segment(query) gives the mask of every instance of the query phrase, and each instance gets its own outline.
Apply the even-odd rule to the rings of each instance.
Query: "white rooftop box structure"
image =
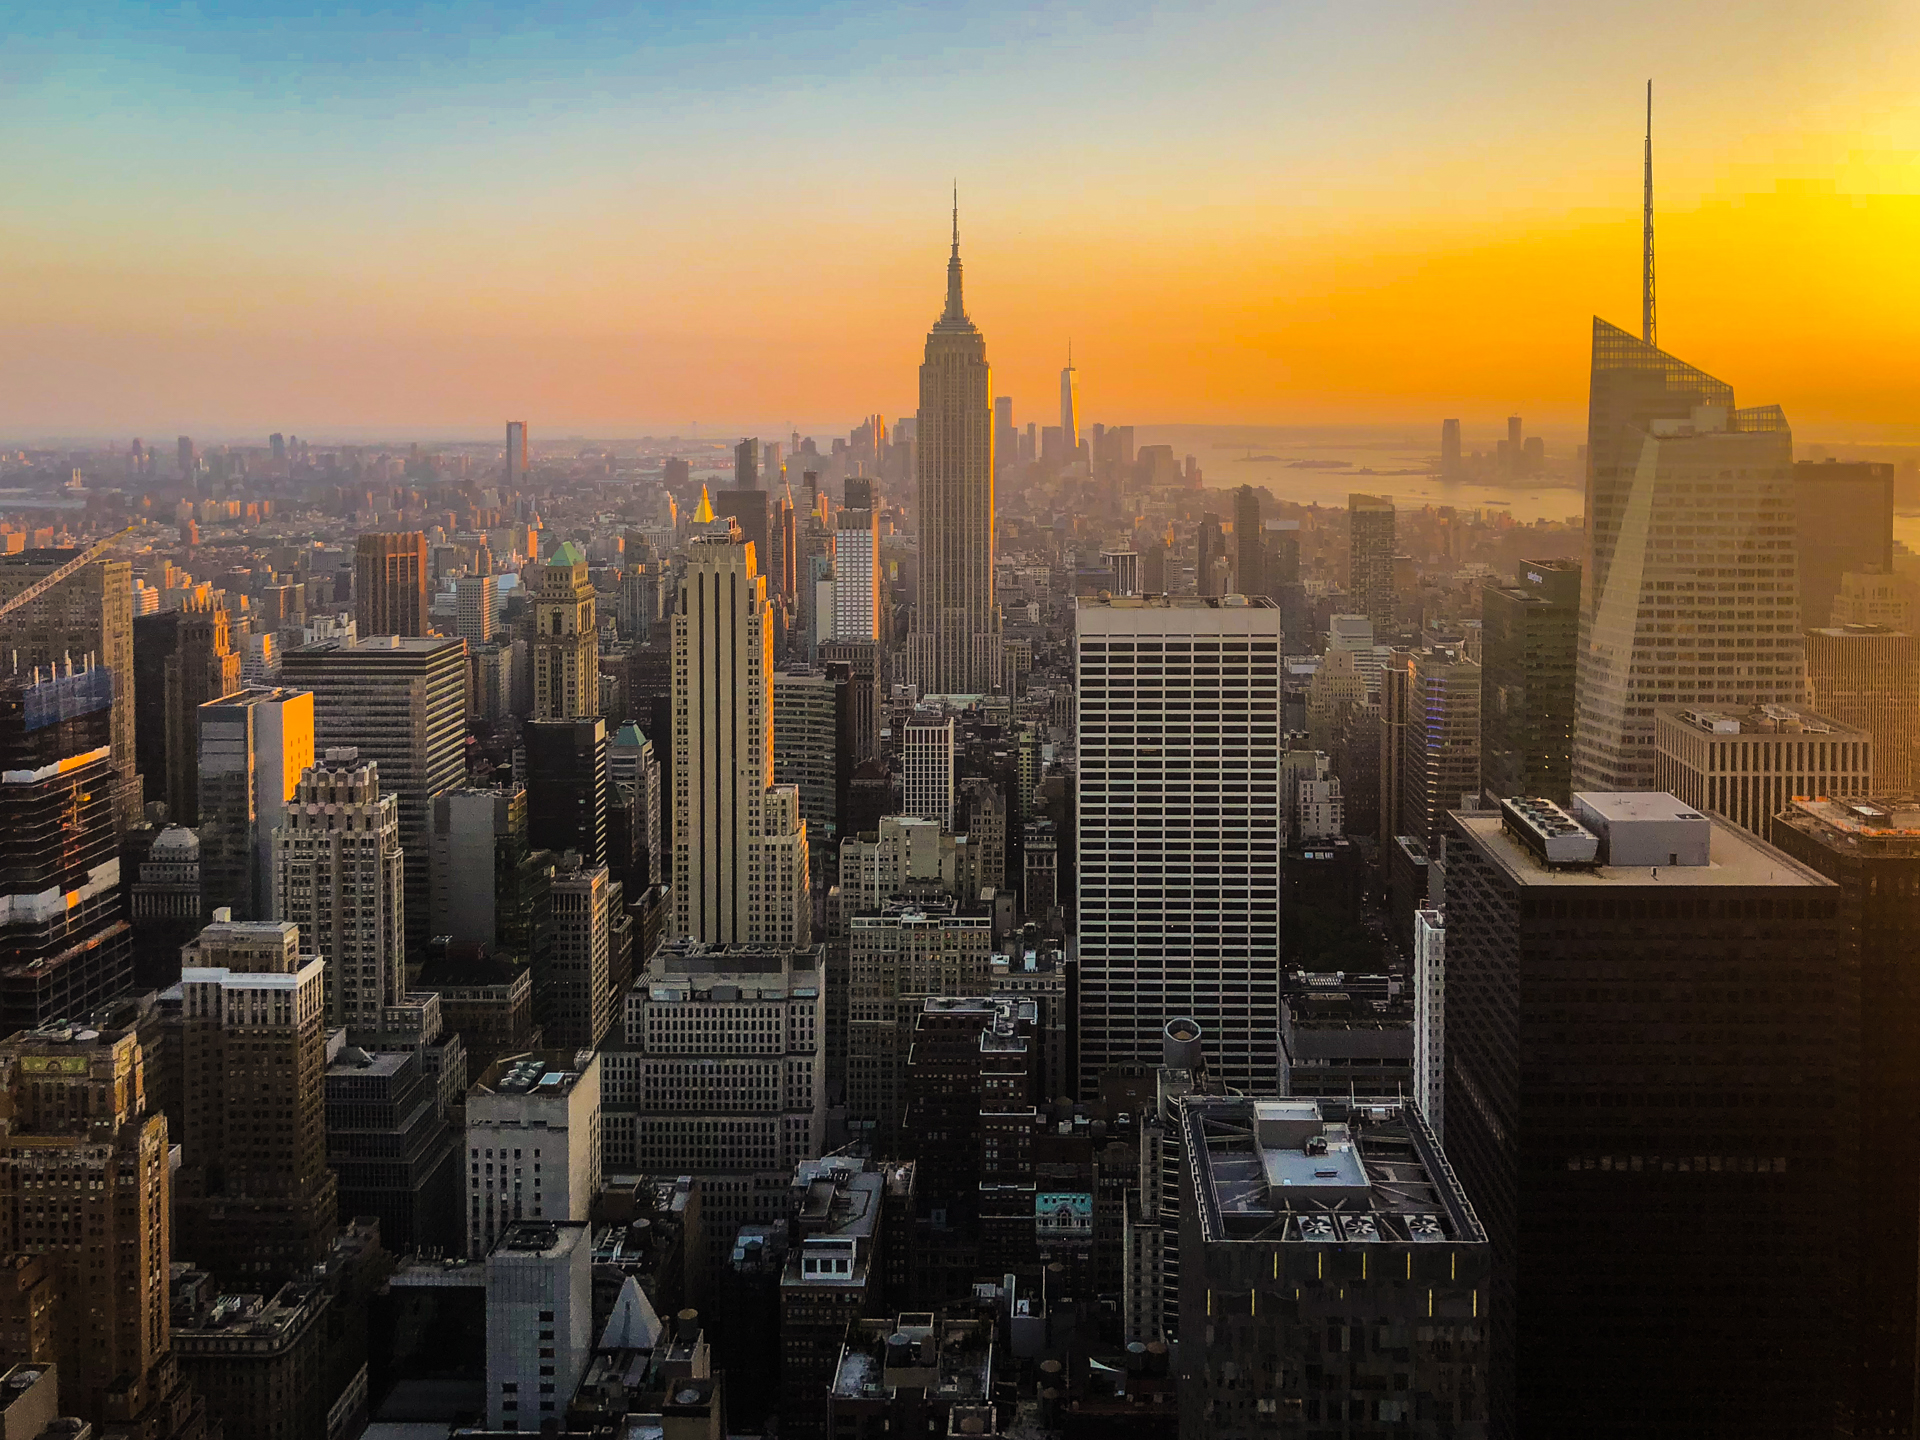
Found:
[[[1665,791],[1639,792],[1579,792],[1573,796],[1574,817],[1600,839],[1600,865],[1617,867],[1706,866],[1709,862],[1712,822]]]

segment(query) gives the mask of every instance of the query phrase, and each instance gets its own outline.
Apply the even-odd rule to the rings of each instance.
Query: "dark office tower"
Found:
[[[1355,493],[1349,498],[1350,550],[1350,603],[1353,613],[1365,614],[1371,620],[1376,639],[1383,644],[1395,631],[1393,563],[1396,548],[1394,507],[1391,498]]]
[[[1848,572],[1893,573],[1894,465],[1881,463],[1828,462],[1796,462],[1793,468],[1802,624],[1810,628],[1838,623],[1832,616],[1834,598],[1840,593],[1842,576]]]
[[[848,509],[873,511],[876,503],[873,479],[866,477],[847,477],[844,482],[843,499],[844,507]]]
[[[730,490],[721,490],[711,497],[716,518],[732,517],[738,525],[742,538],[753,544],[757,568],[764,576],[772,559],[771,540],[771,497],[767,491],[749,486]]]
[[[199,762],[199,854],[207,915],[224,907],[236,921],[264,919],[272,914],[272,838],[306,768],[314,763],[314,698],[309,692],[250,687],[205,704],[196,712]]]
[[[796,591],[796,533],[795,512],[790,493],[783,491],[770,506],[770,535],[769,576],[770,586],[782,596],[793,597]]]
[[[463,783],[467,665],[465,641],[459,639],[386,637],[366,638],[351,646],[331,641],[288,651],[280,675],[285,686],[313,691],[315,699],[315,751],[321,755],[338,746],[358,749],[360,760],[377,762],[380,791],[399,800],[400,843],[404,858],[406,947],[410,956],[425,953],[430,913],[430,834],[433,796]]]
[[[13,778],[0,787],[0,1026],[6,1033],[33,1028],[58,1017],[80,1016],[129,987],[132,972],[132,934],[122,910],[114,813],[116,779],[110,753],[114,691],[112,674],[104,669],[70,670],[63,666],[56,672],[0,678],[0,768]]]
[[[1446,1150],[1493,1243],[1491,1437],[1636,1435],[1690,1439],[1832,1434],[1843,1385],[1848,1282],[1840,1261],[1864,1220],[1856,1204],[1854,1083],[1859,973],[1840,947],[1838,887],[1754,836],[1658,793],[1576,794],[1571,815],[1545,801],[1503,801],[1499,815],[1454,813],[1446,858]],[[1888,1143],[1877,1135],[1876,1180]]]
[[[1881,794],[1905,793],[1914,786],[1916,753],[1920,745],[1920,638],[1878,625],[1848,625],[1807,630],[1806,635],[1809,686],[1816,709],[1838,721],[1867,731],[1872,738],[1874,783]]]
[[[1512,586],[1486,585],[1482,591],[1482,696],[1480,706],[1482,787],[1490,799],[1524,796],[1545,797],[1565,806],[1571,799],[1571,760],[1574,726],[1574,686],[1578,633],[1581,571],[1578,562],[1565,560],[1521,561]]]
[[[691,462],[677,457],[671,457],[664,462],[662,472],[662,484],[670,490],[683,489],[691,484]]]
[[[919,376],[919,406],[916,426],[918,554],[918,583],[905,656],[905,677],[925,694],[989,694],[1002,687],[1004,654],[1000,613],[995,601],[995,504],[990,376],[983,337],[965,313],[956,205],[945,310],[928,335]]]
[[[1772,821],[1773,844],[1840,887],[1841,944],[1859,976],[1859,1096],[1857,1173],[1874,1177],[1859,1192],[1859,1207],[1848,1223],[1857,1320],[1844,1346],[1857,1389],[1850,1405],[1853,1435],[1912,1435],[1916,1432],[1916,1310],[1920,1308],[1920,1221],[1915,1212],[1920,1193],[1920,1152],[1910,1145],[1874,1143],[1906,1132],[1920,1109],[1920,1053],[1911,1039],[1920,1028],[1920,988],[1914,981],[1913,958],[1920,945],[1920,808],[1910,795],[1885,801],[1798,800]]]
[[[1505,444],[1505,454],[1508,466],[1514,474],[1522,473],[1524,465],[1524,446],[1522,416],[1508,416],[1507,433]]]
[[[1653,706],[1664,704],[1735,707],[1804,704],[1804,666],[1797,587],[1791,432],[1777,405],[1734,410],[1732,387],[1595,318],[1588,441],[1587,546],[1576,684],[1573,788],[1621,791],[1649,788],[1654,773]]]
[[[182,1149],[174,1206],[178,1250],[230,1282],[274,1286],[306,1275],[330,1250],[336,1221],[336,1179],[327,1165],[324,1076],[327,1044],[324,962],[318,953],[302,953],[300,929],[290,922],[215,922],[183,957],[178,1030],[182,1104],[173,1136]]]
[[[1248,596],[1265,595],[1264,556],[1260,496],[1251,486],[1241,486],[1235,493],[1233,529],[1234,539],[1234,588],[1237,593]]]
[[[1012,418],[1012,398],[1007,395],[994,398],[994,449],[996,474],[1003,471],[1018,462],[1018,433]]]
[[[1164,595],[1169,593],[1167,578],[1167,551],[1164,542],[1156,538],[1147,542],[1139,557],[1139,581],[1141,593],[1147,595]]]
[[[736,475],[736,489],[743,490],[763,488],[761,484],[761,447],[758,438],[748,437],[741,440],[734,448]]]
[[[178,436],[177,441],[177,461],[180,474],[183,479],[192,477],[198,469],[198,457],[194,441],[189,436]]]
[[[875,758],[879,745],[879,734],[884,708],[881,680],[881,646],[873,641],[836,641],[823,642],[819,648],[821,666],[831,674],[836,666],[844,665],[849,673],[850,732],[855,766]]]
[[[1224,593],[1215,582],[1215,562],[1224,558],[1225,550],[1224,535],[1217,515],[1210,513],[1203,515],[1196,533],[1196,578],[1195,595],[1208,596]]]
[[[1440,469],[1443,476],[1456,476],[1462,471],[1462,457],[1460,423],[1459,419],[1444,419],[1442,428]]]
[[[114,701],[111,722],[112,766],[119,779],[114,826],[121,833],[140,816],[142,798],[136,746],[136,681],[130,565],[124,561],[101,559],[85,566],[0,621],[0,653],[9,669],[25,675],[38,667],[45,674],[55,665],[80,664],[90,655],[111,674]],[[0,603],[44,579],[76,557],[72,550],[39,549],[0,557]]]
[[[361,534],[356,543],[354,583],[356,625],[361,639],[390,635],[417,636],[428,634],[427,615],[428,552],[424,535],[420,532]]]
[[[558,854],[577,851],[588,869],[605,864],[607,840],[608,739],[604,721],[598,718],[528,722],[523,729],[529,844]]]
[[[229,617],[226,608],[203,602],[180,609],[136,617],[133,622],[135,688],[131,702],[135,711],[135,749],[146,801],[164,801],[170,821],[191,827],[199,824],[196,708],[240,688],[242,660],[231,644]]]
[[[1435,853],[1449,813],[1480,794],[1480,711],[1482,695],[1482,667],[1456,648],[1422,648],[1408,656],[1408,720],[1402,732],[1400,833],[1416,836]]]
[[[437,1102],[437,1078],[424,1068],[425,1050],[373,1052],[345,1044],[325,1069],[326,1147],[328,1163],[338,1178],[338,1201],[341,1214],[379,1219],[381,1245],[391,1254],[406,1255],[429,1249],[456,1254],[464,1239],[460,1212],[459,1142]]]
[[[524,421],[506,422],[506,441],[504,467],[504,488],[510,492],[515,491],[526,481],[528,467],[528,440],[527,427]]]

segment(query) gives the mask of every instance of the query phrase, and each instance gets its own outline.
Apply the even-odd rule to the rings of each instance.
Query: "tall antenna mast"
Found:
[[[1655,265],[1652,156],[1651,139],[1651,79],[1647,83],[1647,118],[1644,153],[1643,246],[1644,252],[1642,338],[1649,347],[1657,344],[1655,297]]]

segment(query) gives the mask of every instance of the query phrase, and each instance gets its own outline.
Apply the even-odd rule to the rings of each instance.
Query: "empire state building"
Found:
[[[929,333],[919,377],[917,436],[918,583],[906,654],[909,677],[924,694],[985,694],[1003,688],[1001,620],[994,593],[994,473],[991,392],[983,337],[964,312],[956,205],[945,311]]]

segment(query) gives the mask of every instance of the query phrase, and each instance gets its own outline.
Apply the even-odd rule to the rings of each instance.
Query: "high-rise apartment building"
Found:
[[[878,523],[873,509],[842,508],[836,515],[833,536],[833,594],[832,639],[852,641],[879,641],[883,635],[883,608]]]
[[[1462,450],[1460,421],[1456,418],[1443,419],[1440,461],[1442,477],[1458,476],[1462,470]]]
[[[456,1254],[463,1248],[461,1139],[438,1104],[439,1081],[426,1069],[426,1050],[371,1051],[345,1043],[333,1051],[325,1073],[327,1163],[338,1178],[338,1210],[349,1217],[377,1217],[382,1245],[392,1254],[407,1255],[434,1248]]]
[[[1920,809],[1907,791],[1899,799],[1798,799],[1773,818],[1771,843],[1840,887],[1840,951],[1822,956],[1822,964],[1858,970],[1859,1111],[1853,1132],[1862,1184],[1846,1233],[1851,1242],[1842,1260],[1854,1282],[1854,1316],[1841,1360],[1855,1383],[1844,1412],[1855,1435],[1911,1435],[1916,1423],[1916,1314],[1920,1306],[1920,1221],[1908,1200],[1920,1190],[1920,1151],[1882,1141],[1901,1132],[1920,1105],[1920,1054],[1910,1041],[1920,1023],[1920,993],[1912,982],[1912,959],[1920,939]]]
[[[547,1421],[560,1423],[593,1355],[593,1230],[585,1221],[518,1221],[505,1227],[499,1241],[485,1256],[487,1413],[488,1426],[496,1432],[548,1433]]]
[[[633,899],[650,884],[664,883],[666,857],[662,841],[662,811],[664,801],[661,770],[651,741],[631,722],[620,729],[609,744],[609,781],[614,790],[629,789],[635,794],[639,833],[634,839],[643,859],[644,870],[627,889]]]
[[[528,433],[525,421],[508,421],[506,425],[506,437],[504,467],[504,488],[509,492],[517,492],[526,479],[528,471]]]
[[[1375,636],[1383,638],[1395,633],[1394,557],[1396,550],[1395,513],[1392,498],[1356,493],[1348,497],[1350,574],[1349,591],[1354,609],[1371,619]]]
[[[1439,907],[1425,907],[1415,911],[1413,944],[1414,966],[1414,1061],[1413,1087],[1415,1100],[1436,1136],[1444,1140],[1446,979],[1445,958],[1445,912]]]
[[[607,1165],[638,1173],[697,1176],[708,1252],[699,1260],[709,1274],[722,1268],[740,1226],[784,1218],[794,1166],[823,1152],[826,1121],[823,947],[708,946],[682,937],[663,944],[626,998],[624,1046],[609,1048],[604,1057]]]
[[[326,1027],[380,1031],[385,1007],[398,1003],[405,991],[404,886],[398,799],[383,790],[378,766],[350,747],[332,747],[302,774],[279,828],[274,831],[274,918],[294,923],[307,944],[325,960]]]
[[[1753,834],[1767,838],[1774,818],[1800,797],[1863,798],[1874,792],[1874,759],[1871,735],[1815,712],[1775,706],[1743,710],[1655,706],[1655,786],[1695,809],[1711,810]]]
[[[1412,652],[1409,662],[1409,713],[1402,739],[1400,832],[1420,837],[1431,851],[1436,851],[1447,813],[1480,795],[1482,668],[1457,649],[1427,648]]]
[[[115,833],[124,832],[140,815],[142,798],[136,742],[137,689],[130,564],[104,558],[87,565],[0,621],[0,652],[7,655],[14,673],[47,672],[57,665],[85,665],[89,655],[112,676],[111,763],[119,783],[112,798]],[[72,550],[33,549],[0,556],[0,603],[46,578],[75,557]]]
[[[1520,561],[1513,585],[1487,585],[1481,590],[1481,666],[1483,691],[1480,706],[1482,787],[1489,797],[1536,796],[1570,804],[1581,571],[1577,561]]]
[[[243,658],[232,645],[228,611],[208,598],[175,610],[137,617],[133,623],[136,690],[128,693],[128,703],[134,707],[136,756],[148,801],[164,801],[171,821],[189,826],[199,825],[196,712],[201,705],[236,691],[242,684]]]
[[[1208,1063],[1225,1083],[1257,1092],[1277,1085],[1280,939],[1277,913],[1283,849],[1281,818],[1280,612],[1264,601],[1231,607],[1208,599],[1176,598],[1080,602],[1076,647],[1077,740],[1081,766],[1077,811],[1078,903],[1081,970],[1081,1093],[1093,1094],[1103,1070],[1156,1057],[1167,1016],[1192,1015],[1208,1033]]]
[[[18,1300],[46,1339],[31,1359],[57,1365],[62,1407],[109,1433],[196,1440],[205,1434],[205,1406],[181,1379],[171,1346],[170,1313],[172,1187],[167,1120],[147,1096],[148,1059],[133,1028],[61,1026],[22,1030],[0,1043],[0,1079],[7,1101],[0,1172],[0,1219],[4,1221],[8,1251],[42,1273]]]
[[[806,833],[794,787],[775,786],[773,771],[772,618],[752,550],[735,531],[711,531],[693,540],[673,626],[674,802],[673,888],[675,933],[708,943],[807,944],[811,914]]]
[[[114,802],[119,780],[112,749],[116,703],[112,671],[50,667],[0,678],[0,767],[8,777],[0,786],[0,1031],[28,1030],[60,1017],[81,1016],[128,988],[132,973],[132,933],[123,913]]]
[[[1234,590],[1241,595],[1263,595],[1267,594],[1264,570],[1264,553],[1260,496],[1252,486],[1241,486],[1235,491],[1233,528],[1234,550]]]
[[[1000,690],[1004,680],[1000,613],[994,596],[995,512],[991,394],[984,339],[965,313],[956,208],[945,310],[928,335],[919,378],[917,445],[918,588],[907,642],[906,673],[922,694],[982,694]]]
[[[1291,1417],[1301,1432],[1351,1428],[1461,1436],[1486,1434],[1489,1345],[1485,1317],[1490,1261],[1487,1235],[1417,1108],[1394,1099],[1380,1103],[1187,1095],[1175,1101],[1170,1119],[1182,1131],[1178,1246],[1181,1440],[1284,1432],[1294,1426],[1267,1423],[1269,1417]],[[1300,1311],[1309,1293],[1315,1300],[1311,1323]]]
[[[1577,1415],[1582,1433],[1686,1437],[1826,1433],[1840,1400],[1839,1329],[1806,1318],[1846,1313],[1840,1247],[1858,1226],[1852,1144],[1858,970],[1835,963],[1839,890],[1822,876],[1746,832],[1655,792],[1576,794],[1571,815],[1548,803],[1503,801],[1500,814],[1453,814],[1446,873],[1446,1126],[1448,1154],[1493,1243],[1493,1280],[1479,1312],[1491,1318],[1491,1429],[1501,1439],[1563,1429]]]
[[[556,856],[574,850],[588,867],[605,863],[607,855],[609,745],[604,721],[597,718],[531,720],[523,728],[529,842],[534,848],[552,851]]]
[[[387,636],[420,636],[428,634],[428,594],[429,558],[424,533],[419,532],[365,533],[357,538],[354,571],[355,616],[359,635],[364,638]]]
[[[1809,630],[1805,635],[1809,687],[1816,709],[1844,724],[1866,731],[1873,740],[1875,789],[1886,796],[1908,793],[1920,779],[1915,753],[1920,746],[1920,638],[1878,626],[1850,625]]]
[[[400,808],[400,839],[406,866],[408,944],[416,954],[424,951],[430,914],[430,835],[433,796],[465,782],[465,711],[468,670],[465,641],[455,638],[374,637],[352,642],[324,642],[288,651],[280,673],[284,686],[312,691],[315,697],[315,744],[318,751],[347,745],[378,765],[382,792],[397,797]]]
[[[299,928],[285,921],[226,922],[217,916],[183,957],[179,1029],[182,1098],[175,1139],[182,1149],[174,1202],[176,1241],[182,1254],[229,1282],[269,1292],[281,1282],[306,1276],[332,1247],[337,1213],[336,1179],[327,1162],[324,1078],[328,1031],[322,957],[302,950]]]
[[[250,688],[202,705],[198,710],[199,843],[205,913],[224,908],[234,920],[266,919],[272,914],[272,840],[301,777],[315,759],[314,698],[310,692],[271,688]]]
[[[468,1258],[482,1259],[513,1223],[524,1220],[555,1222],[587,1220],[603,1178],[601,1125],[602,1058],[590,1051],[530,1051],[496,1060],[468,1090],[466,1118],[466,1229]]]
[[[774,678],[774,783],[793,786],[798,791],[801,814],[807,825],[811,877],[816,885],[834,868],[854,762],[852,679],[845,664],[831,664],[822,668],[795,668],[777,672]]]
[[[488,643],[493,639],[497,589],[497,581],[492,574],[462,575],[456,582],[456,633],[468,643],[469,648]]]
[[[599,714],[599,647],[594,588],[585,555],[570,541],[562,544],[541,568],[533,602],[535,630],[532,646],[534,719],[565,719]]]
[[[1846,572],[1892,574],[1895,477],[1892,463],[1825,461],[1797,461],[1792,469],[1801,621],[1809,628],[1843,623],[1832,614]]]
[[[761,471],[761,441],[754,437],[746,437],[735,446],[734,453],[736,470],[735,487],[740,490],[763,489]]]
[[[1222,595],[1225,591],[1218,572],[1225,562],[1225,537],[1217,515],[1210,513],[1203,515],[1195,536],[1195,594],[1202,597]]]
[[[997,474],[1018,463],[1019,456],[1018,432],[1013,420],[1013,402],[1011,396],[997,396],[993,401],[995,470]]]
[[[952,716],[922,712],[909,719],[904,729],[901,751],[902,815],[934,821],[949,832],[953,828],[956,772],[956,727]]]
[[[1587,556],[1579,642],[1573,788],[1613,791],[1645,789],[1653,782],[1653,706],[1746,707],[1804,701],[1804,668],[1797,581],[1791,432],[1777,405],[1735,410],[1731,387],[1595,317],[1588,446]]]

